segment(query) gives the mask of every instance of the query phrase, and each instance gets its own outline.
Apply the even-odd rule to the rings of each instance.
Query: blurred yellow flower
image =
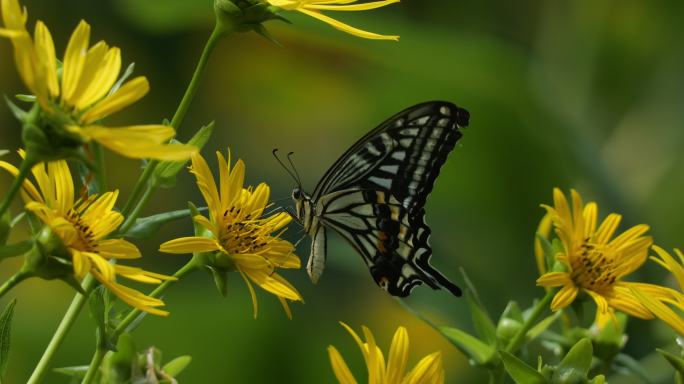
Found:
[[[285,10],[292,11],[298,11],[328,24],[342,31],[362,38],[380,40],[391,40],[398,41],[400,36],[390,35],[382,35],[362,30],[343,23],[330,17],[325,15],[320,11],[362,11],[375,9],[399,2],[399,0],[388,0],[359,3],[355,0],[266,0],[272,5]]]
[[[565,266],[567,272],[554,271],[543,274],[537,281],[537,285],[548,287],[562,287],[551,302],[551,309],[555,311],[566,307],[574,301],[580,292],[586,293],[597,303],[597,323],[602,324],[609,318],[614,318],[614,309],[636,317],[646,319],[653,319],[653,315],[632,292],[631,288],[635,287],[651,297],[659,299],[672,297],[671,290],[657,285],[622,281],[622,278],[637,270],[648,259],[648,250],[652,243],[652,238],[645,235],[649,227],[643,224],[634,226],[613,239],[621,220],[620,215],[611,212],[598,227],[598,206],[593,201],[585,205],[577,191],[571,190],[572,210],[564,194],[557,187],[554,191],[554,207],[543,205],[551,219],[557,235],[563,246],[563,250],[554,257]]]
[[[211,267],[234,268],[241,274],[249,289],[252,298],[255,318],[258,310],[257,300],[252,282],[278,297],[289,318],[291,314],[287,300],[302,301],[302,296],[292,285],[276,272],[276,268],[301,268],[300,260],[294,253],[294,246],[289,242],[279,238],[286,226],[292,220],[289,215],[283,212],[266,217],[261,217],[268,205],[270,190],[267,184],[261,183],[253,190],[243,188],[245,169],[244,163],[239,159],[231,171],[230,166],[230,157],[226,160],[221,153],[217,152],[220,179],[218,188],[210,169],[202,155],[193,155],[191,171],[196,177],[198,186],[209,208],[210,219],[198,214],[193,220],[210,232],[209,237],[196,236],[179,238],[163,243],[160,247],[161,252],[180,254],[198,252],[214,252],[216,259]]]
[[[124,239],[110,239],[106,238],[123,222],[123,215],[113,210],[119,191],[105,193],[99,196],[93,195],[82,198],[75,201],[73,180],[66,161],[61,160],[47,163],[40,163],[31,169],[38,187],[26,178],[23,183],[22,197],[26,204],[26,209],[33,213],[57,235],[71,258],[75,277],[79,279],[90,273],[125,303],[146,312],[166,316],[168,312],[155,308],[164,305],[163,301],[145,295],[140,292],[122,285],[116,281],[117,275],[139,282],[157,284],[165,280],[175,280],[175,278],[145,271],[141,269],[110,263],[109,260],[132,259],[142,257],[137,247]],[[19,170],[8,162],[0,161],[0,168],[4,169],[16,176]]]
[[[677,256],[677,261],[672,255],[662,248],[654,245],[653,248],[659,257],[651,257],[651,259],[667,270],[672,273],[679,287],[679,292],[674,291],[672,297],[668,297],[657,299],[652,297],[638,288],[632,288],[632,291],[651,312],[677,332],[680,336],[684,337],[684,319],[682,319],[681,313],[675,312],[670,306],[674,307],[681,311],[684,310],[684,277],[684,256],[679,249],[674,249],[674,252]]]
[[[13,45],[15,61],[19,74],[27,88],[34,94],[51,124],[63,127],[65,131],[84,143],[93,140],[122,155],[135,158],[151,158],[163,160],[185,160],[198,151],[195,147],[182,145],[163,145],[176,134],[172,127],[163,125],[143,125],[109,128],[97,124],[100,120],[140,100],[150,90],[146,77],[137,77],[119,86],[116,81],[121,69],[121,53],[118,47],[109,47],[103,40],[89,48],[90,26],[84,21],[80,22],[71,36],[64,55],[60,82],[54,44],[51,33],[42,21],[37,21],[33,40],[26,28],[27,14],[16,0],[2,0],[1,6],[4,28],[0,28],[0,36],[9,38]]]
[[[407,367],[409,348],[409,340],[407,330],[403,327],[399,327],[395,333],[390,348],[387,363],[370,330],[364,326],[362,328],[365,339],[365,343],[346,323],[340,323],[352,336],[361,350],[368,370],[368,384],[444,384],[445,377],[441,352],[435,352],[423,358],[409,373],[405,373]],[[333,346],[328,347],[329,356],[334,373],[340,384],[356,384],[357,382],[338,350]]]

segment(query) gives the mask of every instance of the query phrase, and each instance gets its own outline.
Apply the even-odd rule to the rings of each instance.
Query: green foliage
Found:
[[[142,239],[149,238],[160,230],[162,226],[169,223],[183,218],[187,218],[192,212],[188,209],[178,210],[166,212],[150,216],[137,219],[130,229],[125,233],[125,237],[136,239]],[[200,210],[204,210],[207,208],[201,208],[197,211],[199,215]]]
[[[163,187],[169,188],[175,186],[176,182],[176,176],[186,165],[189,161],[163,161],[156,167],[151,182]],[[201,150],[209,140],[214,129],[215,124],[212,122],[207,125],[200,128],[187,143],[196,147]]]
[[[506,370],[517,384],[544,384],[549,382],[544,376],[515,356],[505,351],[500,351],[500,355]]]
[[[16,298],[6,305],[0,317],[0,382],[1,382],[8,366],[10,349],[12,320],[16,303]]]

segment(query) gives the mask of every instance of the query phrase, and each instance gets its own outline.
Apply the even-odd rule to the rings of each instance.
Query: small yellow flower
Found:
[[[230,157],[226,160],[221,153],[217,152],[220,179],[218,188],[210,169],[202,155],[193,155],[191,171],[196,177],[198,186],[209,208],[210,219],[198,214],[192,219],[211,233],[209,237],[194,236],[175,239],[164,243],[160,247],[161,252],[180,254],[199,252],[214,252],[215,260],[211,266],[221,268],[234,268],[241,274],[249,289],[252,298],[255,318],[258,310],[256,295],[251,282],[278,297],[285,309],[288,317],[292,316],[286,300],[303,301],[300,293],[288,282],[276,272],[276,268],[300,268],[300,260],[294,253],[294,246],[289,242],[279,238],[287,224],[291,221],[291,217],[283,212],[266,217],[261,217],[268,205],[270,190],[266,184],[262,183],[252,190],[243,188],[245,169],[244,163],[240,160],[230,170]]]
[[[648,259],[648,250],[652,243],[652,238],[645,235],[649,227],[643,224],[634,226],[613,239],[621,220],[620,215],[611,212],[599,226],[597,221],[598,209],[597,204],[593,202],[584,205],[580,196],[576,191],[572,190],[572,210],[562,192],[557,187],[554,191],[554,207],[544,206],[552,220],[555,231],[563,246],[563,251],[556,255],[556,259],[565,266],[566,272],[553,271],[543,274],[537,281],[537,285],[548,287],[562,287],[550,304],[553,311],[567,307],[574,301],[580,292],[586,293],[597,303],[597,323],[602,324],[609,318],[614,318],[614,309],[636,317],[646,319],[653,319],[653,315],[632,292],[631,288],[637,288],[654,298],[672,298],[672,290],[657,285],[622,281],[623,278],[638,269]]]
[[[368,372],[368,384],[439,384],[444,383],[445,377],[441,352],[436,352],[424,357],[407,375],[405,372],[407,367],[409,348],[409,340],[407,330],[403,327],[399,327],[395,332],[389,352],[388,359],[386,365],[384,355],[377,345],[373,335],[367,327],[362,327],[365,338],[365,342],[346,324],[340,323],[352,336],[361,350],[365,360]],[[338,350],[333,346],[328,347],[329,356],[334,373],[338,381],[342,384],[356,384],[357,382]]]
[[[678,261],[672,255],[662,248],[654,245],[653,248],[659,257],[651,257],[651,259],[667,270],[672,273],[679,287],[679,292],[674,292],[671,298],[656,298],[652,297],[638,288],[633,288],[632,291],[651,312],[658,318],[664,322],[677,332],[680,336],[684,337],[684,320],[680,313],[674,311],[670,306],[677,308],[680,312],[684,310],[684,270],[684,254],[678,249],[673,249]]]
[[[84,21],[80,22],[70,38],[64,55],[60,82],[54,44],[51,33],[42,21],[37,21],[33,40],[26,28],[27,14],[16,0],[2,0],[1,6],[4,28],[0,28],[0,36],[9,38],[13,45],[16,67],[25,85],[36,97],[48,122],[63,129],[65,134],[74,136],[83,143],[93,140],[122,155],[135,158],[151,158],[163,160],[184,160],[197,151],[196,147],[181,145],[163,145],[176,134],[173,128],[165,125],[149,125],[108,128],[97,124],[100,120],[140,100],[149,90],[149,82],[142,75],[124,83],[120,87],[116,84],[121,68],[121,53],[119,48],[109,46],[102,40],[90,47],[90,26]]]
[[[90,273],[125,303],[146,312],[166,316],[168,312],[155,308],[164,305],[163,301],[145,295],[140,292],[122,285],[116,281],[117,275],[132,280],[144,283],[158,284],[165,280],[175,280],[175,278],[109,262],[109,260],[132,259],[142,257],[135,245],[123,239],[112,239],[106,238],[119,227],[124,217],[118,212],[113,210],[119,191],[107,192],[99,196],[93,195],[82,198],[75,201],[73,179],[65,160],[37,164],[31,169],[38,187],[27,179],[23,183],[22,197],[26,204],[26,209],[33,213],[57,235],[71,258],[75,277],[79,279]],[[16,176],[19,170],[8,162],[0,161],[0,168],[4,169]]]
[[[321,11],[362,11],[375,9],[399,2],[399,0],[388,0],[359,3],[355,0],[266,0],[272,5],[285,10],[292,11],[298,11],[328,24],[342,31],[362,38],[380,40],[391,40],[398,41],[400,36],[390,35],[382,35],[362,30],[343,23],[323,14]]]

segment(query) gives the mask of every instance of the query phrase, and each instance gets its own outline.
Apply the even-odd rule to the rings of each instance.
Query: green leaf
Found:
[[[184,161],[162,161],[155,169],[153,178],[158,185],[165,187],[173,187],[176,182],[176,176],[180,170],[184,168],[188,162],[188,160]],[[214,129],[214,122],[212,122],[207,125],[199,129],[195,134],[187,143],[188,145],[192,145],[200,149],[207,143]]]
[[[11,216],[9,210],[7,210],[0,219],[0,246],[4,246],[6,244],[9,237],[12,226],[11,223]],[[0,256],[0,258],[7,256]]]
[[[533,340],[546,330],[550,326],[560,317],[561,312],[557,312],[547,317],[538,323],[532,328],[528,332],[526,336],[528,340]]]
[[[138,366],[136,361],[138,361],[132,336],[128,333],[124,333],[119,336],[116,348],[116,352],[108,352],[104,359],[100,370],[102,375],[100,383],[124,383],[129,382],[132,374]]]
[[[87,364],[82,366],[76,366],[68,367],[54,368],[54,372],[58,373],[74,378],[80,379],[84,378],[87,371],[89,367]]]
[[[480,299],[476,289],[463,268],[460,269],[466,288],[466,298],[469,305],[472,320],[478,334],[488,345],[495,346],[497,341],[496,332],[496,327]]]
[[[675,370],[681,374],[684,374],[684,358],[681,357],[661,349],[656,349],[656,351],[662,355],[670,364]]]
[[[112,87],[109,92],[110,95],[117,91],[126,80],[133,74],[135,67],[135,63],[132,63],[128,65],[128,66],[121,77],[120,77]]]
[[[10,110],[16,119],[22,122],[26,119],[27,112],[23,110],[16,105],[6,96],[5,95],[5,100]]]
[[[10,345],[11,337],[11,324],[16,303],[16,298],[5,306],[5,308],[0,316],[0,380],[1,382],[7,367],[9,360]]]
[[[16,94],[15,97],[17,99],[24,102],[31,103],[35,102],[37,99],[35,95],[25,94]]]
[[[192,360],[192,357],[188,355],[183,355],[185,356],[180,356],[174,359],[167,363],[162,367],[162,371],[170,376],[175,377],[183,371],[189,365]]]
[[[544,384],[548,382],[539,372],[510,353],[501,350],[499,353],[506,369],[506,370],[514,381],[518,384]]]
[[[524,322],[524,317],[522,312],[517,302],[515,301],[509,301],[500,318],[507,318],[515,320],[519,322]]]
[[[555,252],[553,246],[546,237],[542,236],[539,232],[536,235],[539,241],[545,256],[547,268],[554,266],[555,260]]]
[[[144,239],[149,238],[160,230],[162,226],[168,223],[179,219],[187,217],[193,213],[188,209],[183,209],[154,215],[137,219],[124,236],[135,239]],[[207,207],[202,207],[196,212],[205,211]]]
[[[1,157],[11,152],[8,150],[0,149],[0,157]]]
[[[588,383],[591,384],[605,384],[606,380],[604,375],[599,375],[595,377]]]
[[[467,333],[456,328],[446,327],[438,327],[439,331],[453,344],[473,360],[477,364],[482,365],[491,362],[496,353],[495,349],[489,346],[482,341]]]
[[[227,296],[228,278],[228,270],[224,269],[215,268],[208,265],[206,266],[211,272],[217,289],[222,296],[225,297]]]
[[[593,356],[593,349],[591,341],[587,338],[583,338],[574,345],[568,352],[558,366],[556,371],[553,376],[552,382],[557,383],[563,383],[582,382],[581,379],[585,380],[590,369]]]

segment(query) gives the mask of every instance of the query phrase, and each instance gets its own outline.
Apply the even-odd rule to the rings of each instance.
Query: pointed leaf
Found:
[[[506,370],[513,380],[518,384],[544,384],[548,382],[539,372],[510,353],[503,351],[499,351],[500,355],[506,369]]]
[[[491,361],[495,354],[495,350],[482,341],[467,333],[456,328],[446,327],[439,327],[440,332],[459,349],[472,359],[476,363],[482,365]]]
[[[480,300],[477,291],[463,268],[461,268],[461,272],[466,288],[466,298],[468,302],[471,314],[472,320],[479,337],[491,346],[495,346],[497,338],[496,337],[496,327],[483,304]]]
[[[109,92],[110,95],[117,91],[126,80],[133,74],[135,67],[135,63],[130,63],[126,69],[123,74],[116,82],[112,87]]]
[[[572,380],[586,379],[588,373],[591,366],[591,362],[593,357],[593,349],[591,341],[587,338],[583,338],[574,345],[568,352],[558,366],[556,371],[553,376],[554,382],[562,383],[567,382],[576,382]]]
[[[183,371],[189,365],[192,360],[192,357],[188,355],[183,355],[185,356],[180,356],[172,360],[166,364],[162,367],[162,371],[170,376],[175,377]]]
[[[5,100],[10,110],[16,119],[23,122],[26,118],[27,112],[23,110],[17,106],[6,96],[5,95]]]
[[[507,318],[515,320],[519,322],[524,322],[524,317],[522,312],[517,302],[515,301],[509,301],[500,318],[500,319]]]
[[[9,361],[9,357],[11,336],[11,324],[14,312],[14,308],[16,304],[16,298],[5,306],[5,308],[0,316],[0,382],[4,375]]]
[[[681,374],[684,374],[684,358],[681,357],[661,349],[656,349],[656,351],[662,355],[670,364],[675,370]]]
[[[166,224],[179,219],[186,218],[192,213],[189,209],[184,209],[168,212],[166,212],[150,216],[137,219],[128,231],[123,235],[126,237],[136,239],[144,239],[149,238],[160,230],[161,227]],[[197,211],[205,211],[207,207],[202,207]]]
[[[0,246],[4,246],[6,244],[10,234],[11,227],[11,216],[9,210],[7,210],[0,219]],[[2,252],[0,250],[0,258],[8,256],[2,256]]]
[[[153,178],[156,183],[163,187],[171,187],[175,185],[176,179],[176,175],[185,167],[189,160],[185,161],[162,161],[155,169]],[[187,143],[188,145],[192,145],[200,149],[207,143],[214,129],[214,122],[212,122],[207,125],[199,129],[195,134]]]
[[[555,322],[560,316],[561,312],[557,312],[547,317],[538,323],[531,329],[527,332],[527,339],[532,340],[536,338]]]
[[[215,268],[207,265],[207,267],[211,272],[217,289],[222,296],[225,297],[227,296],[228,279],[228,275],[227,270]]]
[[[87,364],[82,366],[62,367],[53,369],[53,371],[74,378],[79,379],[79,381],[84,378],[89,367]]]

